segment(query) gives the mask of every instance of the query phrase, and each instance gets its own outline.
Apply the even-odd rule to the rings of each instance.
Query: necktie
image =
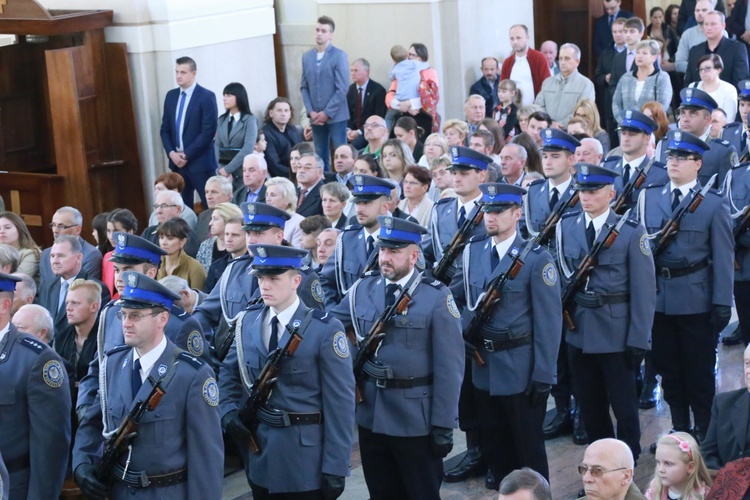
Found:
[[[608,24],[610,28],[611,28],[614,18],[614,16],[612,15],[609,16]]]
[[[742,144],[743,148],[746,147],[747,147],[747,140],[748,134],[747,136],[747,131],[743,131],[742,138]],[[750,9],[747,10],[750,12]]]
[[[271,320],[270,324],[271,328],[268,349],[269,353],[277,349],[278,347],[278,333],[279,321],[277,316],[274,316]]]
[[[367,238],[366,246],[368,258],[370,256],[373,250],[374,243],[374,239],[371,235],[367,237]]]
[[[493,245],[491,252],[491,266],[493,271],[498,265],[500,260],[498,252],[496,247],[494,246]]]
[[[459,211],[458,224],[459,228],[462,227],[466,220],[466,211],[465,206],[462,206]]]
[[[179,105],[175,128],[175,147],[181,149],[182,149],[182,145],[181,134],[180,130],[182,122],[185,102],[186,98],[186,92],[182,91]]]
[[[588,226],[586,230],[586,237],[589,248],[592,248],[594,244],[596,233],[593,223],[593,221],[590,221]]]
[[[631,171],[630,173],[631,168],[629,163],[626,163],[623,168],[623,185],[626,185],[629,181],[631,173]]]
[[[306,192],[306,190],[302,190],[301,188],[298,200],[297,208],[300,208],[305,198]]]
[[[142,381],[140,372],[141,366],[140,358],[134,361],[132,371],[132,398],[135,399],[137,394],[140,389],[142,385]]]
[[[681,191],[677,188],[676,187],[673,191],[673,198],[671,207],[673,212],[679,206],[681,199],[681,195],[682,197]]]
[[[549,202],[549,206],[551,211],[555,209],[554,208],[558,202],[559,200],[559,193],[557,189],[558,188],[552,188],[551,192],[551,196]]]
[[[363,91],[362,87],[358,87],[358,92],[356,108],[356,125],[359,130],[362,126],[362,103]]]
[[[234,116],[232,115],[229,120],[228,125],[228,130],[227,137],[229,138],[231,135],[232,130],[234,122]]]
[[[390,307],[395,303],[396,297],[395,295],[399,287],[397,284],[393,283],[386,286],[385,294],[385,301],[386,307]]]
[[[65,300],[66,296],[69,286],[69,282],[67,281],[63,281],[61,285],[60,292],[59,296],[58,311],[62,309],[63,311],[65,308]]]

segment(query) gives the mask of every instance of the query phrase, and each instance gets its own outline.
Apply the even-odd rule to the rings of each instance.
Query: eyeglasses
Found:
[[[117,319],[125,321],[129,320],[134,323],[138,323],[145,317],[152,317],[159,314],[164,311],[158,310],[160,311],[154,311],[148,314],[134,313],[128,313],[120,311],[117,311],[116,314]]]
[[[707,72],[711,70],[716,69],[714,66],[709,66],[705,67],[701,67],[699,68],[699,72]]]
[[[171,204],[156,204],[154,205],[153,206],[154,210],[164,209],[177,207],[179,205]]]
[[[51,229],[66,230],[71,228],[80,226],[80,224],[73,224],[69,225],[61,224],[50,223],[49,226]]]
[[[698,159],[694,156],[680,156],[672,154],[668,154],[667,157],[667,162],[671,161],[675,162],[679,164],[682,164],[688,161],[694,161]]]
[[[363,126],[363,128],[367,129],[368,128],[376,128],[383,127],[385,126],[379,123],[365,123]]]
[[[584,465],[580,465],[576,468],[581,476],[585,476],[586,473],[589,472],[593,478],[600,478],[606,473],[628,469],[626,467],[622,467],[613,469],[606,470],[599,467],[589,467]]]

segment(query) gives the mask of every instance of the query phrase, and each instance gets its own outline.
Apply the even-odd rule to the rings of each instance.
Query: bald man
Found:
[[[548,63],[550,70],[551,76],[559,75],[560,71],[559,67],[556,61],[558,53],[558,47],[557,43],[551,40],[546,40],[548,41],[543,42],[540,48],[540,52],[544,55]]]
[[[582,498],[604,498],[612,500],[640,500],[645,498],[633,481],[634,458],[631,451],[627,444],[616,439],[608,438],[593,442],[587,448],[578,470],[582,475],[583,484],[586,496]]]

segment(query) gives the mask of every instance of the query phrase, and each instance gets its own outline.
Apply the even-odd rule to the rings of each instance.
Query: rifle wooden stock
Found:
[[[580,194],[577,189],[566,202],[558,206],[548,217],[543,227],[534,239],[535,243],[541,245],[546,245],[553,233],[557,224],[568,208],[573,207],[578,203]]]
[[[612,210],[619,215],[623,214],[625,210],[627,201],[631,196],[633,192],[641,187],[647,178],[647,168],[638,169],[636,177],[630,180],[612,206]]]
[[[680,206],[665,224],[661,230],[661,235],[657,241],[652,247],[652,253],[655,259],[663,253],[672,240],[679,231],[681,220],[689,213],[693,213],[700,205],[716,179],[717,174],[714,174],[706,185],[698,192],[693,192],[693,196],[689,204]]]
[[[433,272],[433,277],[448,285],[450,281],[446,281],[447,276],[447,272],[468,240],[469,234],[473,228],[482,223],[484,213],[479,206],[473,218],[465,221],[459,229],[454,235]]]

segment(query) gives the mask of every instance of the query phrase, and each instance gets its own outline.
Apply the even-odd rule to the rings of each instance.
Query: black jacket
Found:
[[[486,78],[483,76],[470,87],[470,95],[478,94],[485,98],[486,105],[486,110],[485,117],[493,117],[494,108],[493,104],[497,99],[498,85],[500,80],[499,75],[495,80],[494,84],[490,85]]]
[[[722,38],[714,52],[722,58],[724,68],[720,75],[721,79],[737,87],[740,81],[750,78],[750,72],[748,64],[748,53],[744,46],[739,42],[725,38]],[[703,42],[691,48],[689,52],[688,63],[684,80],[684,86],[700,81],[698,66],[700,58],[705,55],[710,53],[708,46],[708,42]]]
[[[384,117],[387,111],[385,100],[386,92],[383,86],[370,78],[365,88],[365,95],[363,100],[361,120],[362,126],[369,117],[374,115]],[[356,84],[352,83],[349,87],[347,93],[347,103],[350,117],[347,123],[347,128],[353,130],[360,129],[363,133],[362,127],[357,127],[356,120],[356,111],[358,90]]]
[[[289,158],[292,147],[303,141],[302,133],[295,126],[289,124],[282,133],[270,120],[262,128],[267,144],[264,156],[267,163],[269,175],[272,177],[278,176],[280,177],[289,178],[290,172],[290,162]]]

